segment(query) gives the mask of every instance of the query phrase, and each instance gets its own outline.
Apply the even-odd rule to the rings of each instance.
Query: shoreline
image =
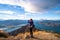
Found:
[[[8,38],[0,38],[2,40],[4,39],[4,40],[18,40],[19,39],[19,40],[28,40],[26,39],[26,36],[29,40],[35,40],[35,38],[30,38],[29,29],[26,29],[27,28],[27,26],[25,26],[19,29],[17,31],[15,31],[16,33],[15,35],[14,32],[12,32],[13,34],[9,36]],[[35,27],[33,31],[34,37],[38,38],[36,40],[38,39],[38,40],[42,39],[45,40],[45,39],[48,39],[48,40],[55,38],[55,39],[60,39],[60,34],[54,33],[53,32],[49,32],[50,31],[40,30],[35,28]],[[50,37],[53,37],[53,38]],[[18,33],[17,32],[18,31]],[[27,31],[26,31],[27,30]],[[13,34],[14,34],[14,35]],[[48,37],[48,38],[47,37]]]

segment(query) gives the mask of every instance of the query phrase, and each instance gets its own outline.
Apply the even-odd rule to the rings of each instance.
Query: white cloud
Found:
[[[17,0],[0,0],[0,4],[7,4],[16,5],[17,4]]]
[[[57,11],[53,11],[55,12],[53,13],[60,14],[60,10],[55,10]]]
[[[14,14],[14,12],[12,11],[0,11],[0,15],[1,13],[6,14]]]
[[[30,19],[31,18],[37,20],[35,19],[39,20],[39,18],[42,19],[42,18],[49,19],[53,19],[51,18],[45,17],[41,17],[40,15],[45,13],[49,13],[46,11],[48,10],[49,12],[50,8],[56,7],[60,4],[57,3],[60,1],[56,0],[49,0],[51,1],[47,0],[0,0],[0,4],[6,4],[13,5],[22,6],[20,7],[24,8],[25,11],[29,13],[26,13],[22,15],[18,14],[20,15],[16,14],[18,15],[12,15],[16,12],[11,11],[7,10],[9,11],[0,11],[0,14],[3,13],[6,14],[12,14],[10,15],[0,15],[0,18],[1,19],[24,19],[22,20],[26,19]],[[60,13],[60,11],[56,11],[56,13]],[[33,13],[41,13],[39,14],[31,14]]]
[[[51,9],[49,8],[58,7],[56,6],[60,5],[60,1],[58,0],[0,0],[1,5],[2,4],[5,4],[16,5],[23,7],[25,11],[34,13],[38,13],[42,11],[46,11]]]
[[[26,16],[24,14],[22,15],[23,14],[18,15],[20,14],[14,15],[15,14],[11,15],[0,15],[0,19],[8,20],[9,19],[18,19],[25,20]]]
[[[8,20],[9,19],[16,19],[27,20],[31,18],[35,20],[38,20],[40,18],[35,16],[38,16],[35,14],[30,13],[26,13],[24,14],[18,14],[14,15],[16,14],[8,15],[1,15],[0,13],[0,19]]]

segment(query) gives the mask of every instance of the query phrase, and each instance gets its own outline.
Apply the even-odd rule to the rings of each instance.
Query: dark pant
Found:
[[[30,34],[32,38],[33,36],[33,32],[31,27],[30,29]]]

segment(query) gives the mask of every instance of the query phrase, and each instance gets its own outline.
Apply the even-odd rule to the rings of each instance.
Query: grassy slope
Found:
[[[12,36],[8,38],[4,39],[5,40],[60,40],[60,35],[54,33],[50,33],[43,31],[35,31],[33,32],[34,34],[34,38],[31,38],[29,34],[29,32],[21,33],[20,32],[17,36],[13,37]],[[0,38],[0,40],[1,40],[1,39]]]
[[[33,32],[34,34],[34,38],[31,38],[29,34],[29,32],[21,33],[20,32],[17,36],[8,38],[8,39],[13,40],[60,40],[60,35],[53,33],[51,33],[43,31],[35,31]],[[7,40],[7,39],[6,38],[6,40]]]
[[[0,40],[60,40],[60,34],[53,33],[44,31],[40,31],[35,29],[35,31],[33,31],[34,38],[31,38],[28,30],[28,32],[19,33],[19,34],[15,36],[11,36],[7,38],[0,38]]]

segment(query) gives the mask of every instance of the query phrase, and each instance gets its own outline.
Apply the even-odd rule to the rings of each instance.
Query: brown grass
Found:
[[[53,33],[49,33],[45,31],[39,31],[37,30],[33,32],[34,37],[32,38],[30,37],[30,33],[28,32],[23,33],[19,33],[18,35],[14,37],[12,36],[8,38],[4,39],[5,40],[60,40],[60,35]],[[2,39],[1,38],[1,40],[2,40]]]

